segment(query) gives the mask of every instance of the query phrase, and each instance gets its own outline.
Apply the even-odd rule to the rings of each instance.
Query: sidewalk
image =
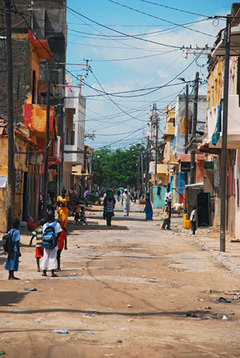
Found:
[[[196,235],[191,235],[191,230],[187,230],[183,228],[182,218],[177,218],[172,220],[172,226],[176,231],[178,235],[187,235],[191,239],[204,250],[207,251],[216,259],[230,271],[236,275],[240,275],[240,241],[236,240],[237,239],[226,238],[226,252],[220,252],[220,235],[219,228],[213,227],[212,226],[206,227],[199,227],[196,232]]]

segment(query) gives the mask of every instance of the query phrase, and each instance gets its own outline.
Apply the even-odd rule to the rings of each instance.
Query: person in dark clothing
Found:
[[[104,199],[104,213],[103,215],[106,220],[107,226],[111,226],[111,222],[112,216],[114,216],[115,199],[112,191],[110,190],[108,190]]]

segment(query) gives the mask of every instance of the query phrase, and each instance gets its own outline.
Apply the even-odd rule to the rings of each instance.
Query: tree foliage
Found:
[[[125,187],[137,187],[138,168],[140,155],[139,156],[141,145],[139,144],[136,145],[133,145],[126,150],[117,149],[113,151],[107,148],[102,149],[94,152],[93,165],[93,179],[95,184],[102,188],[105,187],[117,188],[122,186]]]

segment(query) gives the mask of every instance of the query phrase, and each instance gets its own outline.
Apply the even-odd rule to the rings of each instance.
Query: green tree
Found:
[[[93,175],[94,183],[102,187],[106,187],[117,188],[121,186],[125,187],[127,186],[132,187],[137,186],[137,181],[140,149],[141,145],[137,144],[131,146],[126,150],[117,149],[113,151],[107,148],[102,149],[94,152],[93,165]]]

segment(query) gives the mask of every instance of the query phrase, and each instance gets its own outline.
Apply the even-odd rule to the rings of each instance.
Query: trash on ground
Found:
[[[26,291],[37,291],[37,288],[32,287],[28,288],[27,287],[23,289]]]
[[[7,353],[4,351],[0,351],[0,355],[5,355]]]
[[[41,317],[38,318],[33,322],[38,323],[42,323],[43,322],[43,318]]]
[[[61,329],[60,329],[53,330],[53,333],[64,334],[69,334],[69,331],[67,330]]]
[[[223,318],[221,319],[226,321],[230,319],[225,315],[223,315],[222,317]]]
[[[118,340],[117,343],[123,343],[123,341],[122,340]]]
[[[198,317],[195,313],[189,312],[187,314],[186,312],[186,317],[198,318]]]
[[[91,331],[80,330],[79,332],[85,334],[95,335],[95,332]]]
[[[132,308],[132,305],[130,304],[127,305],[128,308]]]
[[[219,297],[216,301],[217,302],[227,303],[231,303],[231,301],[223,297]]]

